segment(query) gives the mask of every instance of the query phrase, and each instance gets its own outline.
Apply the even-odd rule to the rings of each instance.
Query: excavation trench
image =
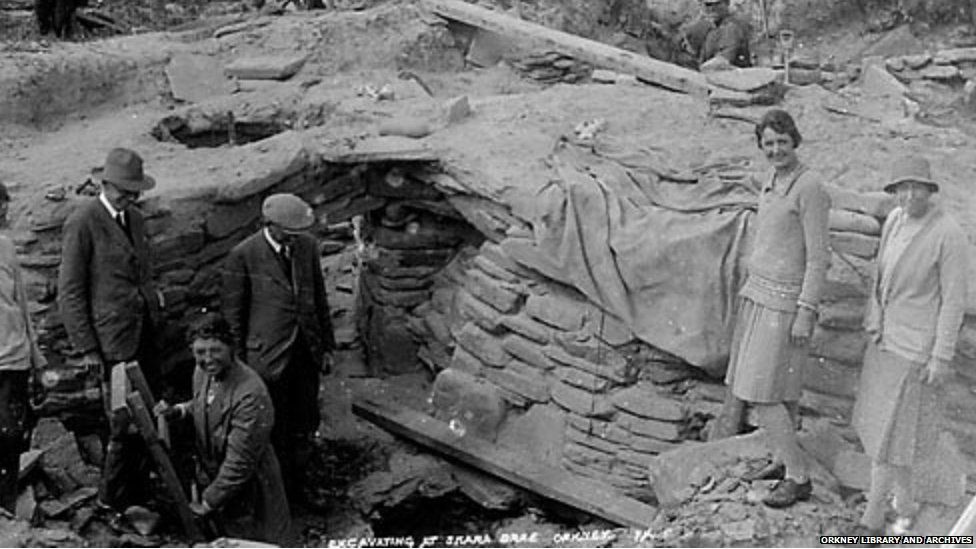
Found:
[[[220,309],[222,260],[235,245],[259,229],[261,202],[273,192],[295,192],[313,207],[337,345],[335,370],[323,377],[320,401],[324,418],[307,488],[310,507],[295,511],[308,541],[367,535],[383,537],[441,535],[495,536],[507,531],[569,531],[620,524],[651,524],[661,492],[678,498],[686,489],[651,477],[659,455],[695,446],[720,408],[725,388],[675,356],[637,340],[626,324],[598,308],[577,291],[528,268],[508,254],[510,239],[530,239],[534,229],[501,201],[460,191],[469,187],[438,162],[390,158],[348,162],[341,154],[315,154],[302,145],[295,152],[283,141],[258,159],[271,166],[259,175],[237,172],[241,179],[188,193],[150,197],[142,205],[154,251],[154,273],[167,305],[156,337],[169,390],[161,397],[176,401],[188,398],[192,367],[183,328],[203,308]],[[75,193],[45,198],[31,210],[31,232],[19,239],[29,292],[38,303],[40,341],[48,353],[45,412],[73,432],[80,452],[91,466],[99,461],[98,434],[104,432],[98,387],[77,368],[50,293],[55,288],[63,219],[82,201]],[[587,490],[568,491],[550,500],[442,456],[434,450],[391,435],[352,415],[352,402],[378,397],[392,409],[407,408],[447,425],[456,438],[474,437],[513,454],[509,474],[522,463],[539,464],[571,480],[592,481],[645,514],[625,520],[596,519],[605,510],[588,507],[594,516],[574,509],[586,507]],[[89,502],[56,509],[51,502],[69,502],[79,481],[52,488],[50,478],[31,480],[42,520],[70,520],[91,510]],[[79,520],[77,530],[90,538],[99,536],[98,520]],[[221,149],[219,155],[249,154],[247,147]],[[489,537],[483,545],[497,545],[501,537]]]

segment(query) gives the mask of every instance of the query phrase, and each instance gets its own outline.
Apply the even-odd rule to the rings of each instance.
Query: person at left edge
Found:
[[[128,505],[143,503],[148,499],[149,456],[143,440],[129,428],[129,423],[110,414],[110,366],[123,361],[138,361],[154,395],[160,393],[158,363],[153,343],[153,325],[163,301],[151,281],[150,249],[143,216],[135,205],[141,194],[153,188],[156,180],[144,173],[142,159],[134,150],[115,148],[108,152],[104,165],[92,172],[93,179],[100,182],[101,192],[97,198],[79,208],[68,217],[63,228],[62,261],[60,266],[58,300],[64,323],[73,349],[83,354],[82,365],[101,374],[109,423],[109,434],[97,503],[100,509],[113,514],[115,520]]]
[[[14,243],[4,235],[0,235],[0,507],[14,513],[16,508],[20,454],[28,448],[30,436],[30,412],[29,403],[32,369],[41,369],[47,364],[37,345],[37,337],[29,316],[27,296],[23,276],[18,263]],[[0,182],[0,229],[6,225],[6,209],[10,199],[6,187]]]

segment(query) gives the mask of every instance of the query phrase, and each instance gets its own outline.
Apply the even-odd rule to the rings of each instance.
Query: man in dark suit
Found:
[[[247,364],[258,372],[267,385],[275,408],[275,422],[271,440],[280,461],[287,492],[292,502],[302,501],[302,473],[310,450],[311,436],[317,428],[320,420],[318,397],[320,371],[331,366],[335,344],[317,242],[306,231],[316,222],[312,210],[302,199],[290,194],[275,194],[267,198],[262,205],[263,228],[236,246],[227,258],[223,274],[223,311],[234,335],[237,351]]]
[[[104,166],[93,171],[93,178],[101,182],[100,196],[76,210],[67,220],[63,228],[62,262],[60,266],[58,299],[64,323],[74,350],[83,353],[82,364],[101,375],[105,401],[110,402],[109,380],[111,365],[126,361],[138,360],[153,391],[158,393],[158,369],[153,342],[153,319],[158,317],[159,299],[151,279],[150,250],[143,217],[134,206],[140,195],[154,186],[155,180],[143,172],[143,162],[138,153],[118,147],[109,152]],[[112,518],[127,505],[144,501],[147,496],[149,462],[145,446],[138,434],[131,434],[128,423],[109,414],[110,431],[98,501],[103,509],[115,513]]]

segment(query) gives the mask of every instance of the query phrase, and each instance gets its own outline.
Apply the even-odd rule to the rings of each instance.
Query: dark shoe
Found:
[[[123,534],[136,533],[135,529],[129,523],[124,514],[118,511],[113,507],[96,499],[95,512],[95,516],[107,525],[114,533],[119,535]]]
[[[751,469],[741,476],[741,480],[745,482],[751,482],[761,480],[783,480],[785,476],[785,467],[782,463],[772,462],[768,462],[763,465]]]
[[[763,503],[769,507],[778,508],[783,508],[788,507],[799,501],[805,501],[810,498],[812,491],[812,484],[810,479],[803,483],[797,483],[795,480],[787,478],[777,483],[771,492],[763,499]]]

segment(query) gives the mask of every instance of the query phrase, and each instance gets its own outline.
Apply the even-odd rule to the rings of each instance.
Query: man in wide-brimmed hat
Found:
[[[148,239],[142,214],[134,206],[142,193],[154,187],[155,180],[143,172],[143,159],[130,149],[116,148],[109,152],[103,166],[94,170],[92,175],[101,185],[101,195],[73,212],[64,225],[58,299],[64,323],[74,350],[83,354],[82,364],[102,374],[103,386],[107,388],[111,365],[125,361],[138,360],[154,394],[159,392],[159,372],[153,346],[153,323],[159,308],[159,299],[152,282]],[[129,434],[128,426],[110,417],[110,437],[103,468],[103,477],[98,500],[103,509],[124,510],[125,506],[144,501],[148,484],[148,461],[144,444],[138,435]]]
[[[892,211],[884,225],[864,326],[871,339],[866,350],[852,422],[872,463],[871,482],[859,534],[882,533],[889,495],[894,494],[894,505],[898,518],[893,527],[896,534],[906,534],[918,509],[916,489],[926,487],[918,482],[921,470],[935,462],[939,436],[940,402],[944,400],[940,386],[953,376],[952,362],[967,300],[968,242],[960,226],[931,199],[940,190],[926,159],[911,154],[895,160],[886,191],[897,196],[899,207]]]
[[[311,445],[311,436],[319,425],[318,389],[320,372],[330,365],[335,344],[317,242],[307,231],[316,223],[312,208],[296,195],[281,193],[268,196],[262,206],[263,228],[236,246],[228,255],[223,273],[223,310],[234,334],[236,351],[249,366],[258,372],[267,385],[275,410],[275,423],[272,432],[272,443],[279,458],[288,496],[294,504],[302,501],[302,475]]]

